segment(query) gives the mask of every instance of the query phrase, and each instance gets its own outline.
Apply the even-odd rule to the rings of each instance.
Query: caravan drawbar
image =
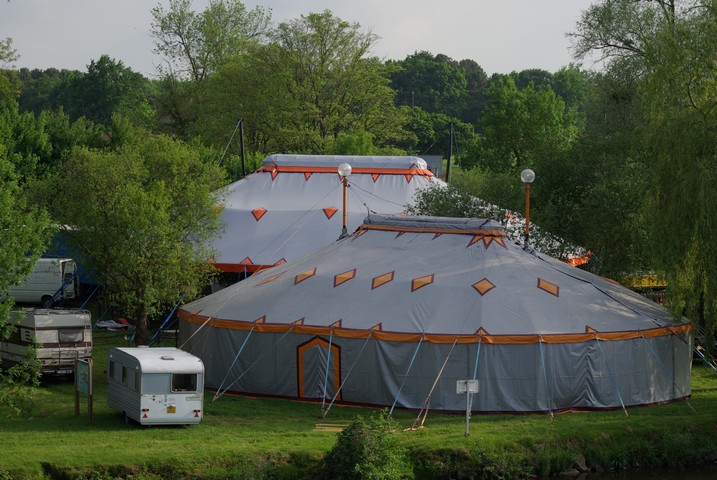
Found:
[[[178,348],[168,347],[113,347],[108,353],[108,370],[107,403],[110,408],[123,414],[126,421],[133,420],[143,425],[171,425],[200,423],[203,416],[204,365],[199,358]]]

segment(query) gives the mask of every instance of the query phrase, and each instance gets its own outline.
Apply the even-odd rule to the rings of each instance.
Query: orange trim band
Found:
[[[225,263],[213,263],[214,267],[224,272],[231,273],[241,273],[245,272],[254,273],[258,271],[263,270],[270,268],[275,265],[263,265],[247,264]]]
[[[430,343],[441,344],[451,344],[455,342],[461,344],[475,343],[516,345],[542,343],[549,344],[578,343],[596,340],[603,341],[615,341],[666,336],[690,333],[693,328],[692,324],[685,324],[634,331],[612,332],[597,332],[566,334],[491,335],[482,333],[454,335],[450,334],[429,334],[393,332],[369,329],[355,329],[332,326],[319,326],[286,324],[256,323],[252,321],[245,321],[212,319],[207,322],[207,317],[180,310],[178,316],[189,323],[201,325],[206,322],[212,326],[232,330],[252,330],[265,333],[283,333],[291,330],[296,333],[318,335],[331,335],[341,338],[365,338],[370,333],[376,340],[413,343],[417,342],[422,338]]]
[[[418,175],[426,177],[433,177],[433,173],[429,170],[425,169],[395,168],[353,168],[351,174],[393,175]],[[284,173],[333,173],[339,176],[337,167],[303,166],[263,166],[257,170],[257,172]]]

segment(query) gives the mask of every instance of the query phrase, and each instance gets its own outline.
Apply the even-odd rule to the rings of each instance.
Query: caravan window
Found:
[[[127,386],[128,384],[127,372],[127,368],[126,366],[122,366],[121,373],[121,384]]]
[[[111,380],[115,381],[115,377],[114,370],[115,364],[113,360],[110,360],[109,362],[108,373],[108,378]]]
[[[83,337],[84,332],[83,329],[60,329],[58,331],[59,343],[79,343],[83,341],[84,335]]]
[[[197,387],[197,374],[172,374],[172,392],[196,391]]]

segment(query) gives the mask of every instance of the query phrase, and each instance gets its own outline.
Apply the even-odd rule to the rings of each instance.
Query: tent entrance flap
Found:
[[[341,347],[325,339],[317,336],[302,344],[297,347],[297,375],[298,397],[308,399],[322,399],[324,394],[328,397],[332,397],[338,392],[339,401],[341,396],[339,389],[341,381]],[[328,370],[329,374],[325,375]]]

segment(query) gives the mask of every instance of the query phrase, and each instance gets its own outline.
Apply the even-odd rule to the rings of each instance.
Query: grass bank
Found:
[[[136,479],[318,478],[321,459],[336,444],[337,432],[315,428],[320,423],[348,424],[359,415],[369,415],[370,409],[334,406],[324,420],[320,417],[321,405],[262,398],[223,396],[213,404],[208,396],[203,424],[187,427],[144,427],[125,423],[122,416],[110,410],[105,403],[106,351],[112,346],[125,344],[120,334],[99,332],[95,336],[94,421],[88,422],[86,400],[81,403],[81,416],[75,417],[72,382],[60,380],[49,381],[36,392],[31,416],[17,418],[0,415],[0,480],[19,478],[72,478],[103,479],[132,477]],[[594,470],[619,470],[635,468],[681,467],[717,460],[717,374],[697,363],[693,370],[692,399],[678,403],[628,409],[628,417],[621,411],[597,412],[557,415],[552,419],[547,415],[475,415],[470,422],[471,436],[465,437],[465,416],[429,412],[424,429],[403,431],[412,424],[417,412],[396,411],[393,418],[399,428],[393,436],[401,449],[405,450],[415,478],[515,478],[552,475],[584,465]]]

